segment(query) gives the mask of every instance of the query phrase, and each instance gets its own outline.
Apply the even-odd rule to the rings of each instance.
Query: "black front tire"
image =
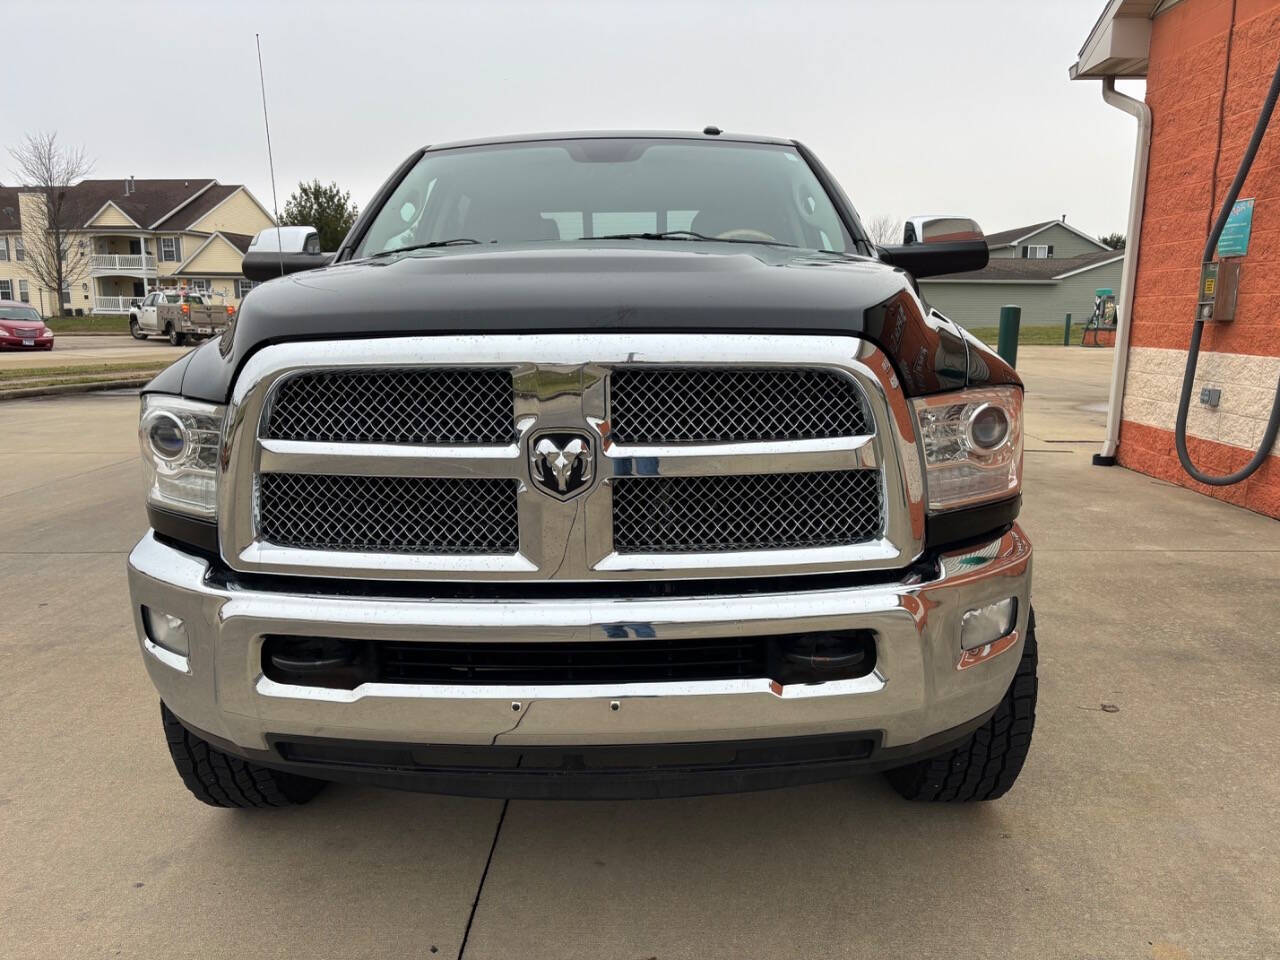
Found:
[[[132,337],[137,340],[147,340],[147,334],[141,328],[138,320],[131,317],[129,323],[129,331]]]
[[[307,803],[325,786],[327,782],[264,767],[225,753],[189,731],[162,702],[161,706],[162,720],[168,748],[176,768],[186,787],[198,800],[211,806],[229,808],[285,807]]]
[[[1016,781],[1029,751],[1034,723],[1038,684],[1034,609],[1029,612],[1027,635],[1019,664],[1011,685],[993,715],[961,746],[938,756],[923,759],[904,767],[888,771],[886,775],[893,786],[904,798],[915,801],[964,802],[994,800],[1004,795]]]

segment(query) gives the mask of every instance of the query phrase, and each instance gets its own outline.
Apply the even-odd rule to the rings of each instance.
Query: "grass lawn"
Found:
[[[1020,327],[1018,343],[1024,345],[1062,345],[1063,330],[1061,325],[1033,325]],[[971,326],[967,328],[975,337],[994,347],[998,341],[998,326]],[[1070,342],[1073,345],[1079,345],[1083,324],[1073,324]]]
[[[0,386],[13,381],[37,381],[44,382],[56,378],[60,383],[72,379],[105,380],[132,375],[149,376],[169,365],[172,359],[136,362],[71,364],[43,367],[17,367],[0,369]]]
[[[89,333],[102,334],[127,333],[129,328],[128,317],[123,315],[97,315],[78,317],[55,317],[45,322],[53,330],[55,335],[66,333]]]
[[[84,385],[89,384],[98,385],[103,388],[128,387],[144,384],[151,379],[152,374],[146,371],[124,375],[57,376],[25,381],[0,381],[0,399],[5,399],[20,391],[68,385]]]

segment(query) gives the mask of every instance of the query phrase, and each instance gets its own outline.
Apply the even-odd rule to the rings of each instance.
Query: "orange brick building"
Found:
[[[1173,445],[1176,409],[1196,307],[1203,246],[1243,155],[1280,56],[1280,0],[1111,0],[1089,36],[1071,73],[1074,80],[1101,79],[1107,102],[1134,115],[1138,133],[1128,245],[1120,300],[1121,324],[1115,367],[1108,441],[1103,453],[1122,465],[1280,518],[1280,458],[1275,447],[1254,476],[1232,487],[1208,487],[1191,480],[1182,469]],[[1239,197],[1255,199],[1247,253],[1242,259],[1234,322],[1206,324],[1188,422],[1188,449],[1198,469],[1221,476],[1246,464],[1261,443],[1280,374],[1280,112],[1278,108]],[[1145,104],[1114,92],[1114,78],[1146,77]],[[1200,403],[1201,387],[1218,388],[1221,397],[1216,407]]]

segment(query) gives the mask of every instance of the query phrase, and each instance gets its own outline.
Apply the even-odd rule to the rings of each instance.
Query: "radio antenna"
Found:
[[[255,42],[257,47],[263,110],[272,194],[273,208],[277,237],[277,250],[281,276],[285,275],[283,256],[282,233],[280,226],[273,157],[271,143],[265,88],[265,83],[259,34],[255,32]]]

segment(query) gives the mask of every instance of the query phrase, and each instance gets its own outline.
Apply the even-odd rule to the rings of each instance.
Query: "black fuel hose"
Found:
[[[1247,479],[1265,462],[1280,430],[1280,378],[1277,379],[1276,395],[1260,447],[1249,462],[1239,470],[1224,476],[1214,476],[1203,473],[1191,461],[1187,447],[1187,420],[1205,321],[1197,315],[1193,327],[1178,407],[1175,431],[1175,445],[1181,465],[1193,479],[1210,486],[1229,486]],[[1213,256],[1221,234],[1255,158],[1280,94],[1280,63],[1279,63],[1244,155],[1208,237],[1201,262],[1208,263]]]

